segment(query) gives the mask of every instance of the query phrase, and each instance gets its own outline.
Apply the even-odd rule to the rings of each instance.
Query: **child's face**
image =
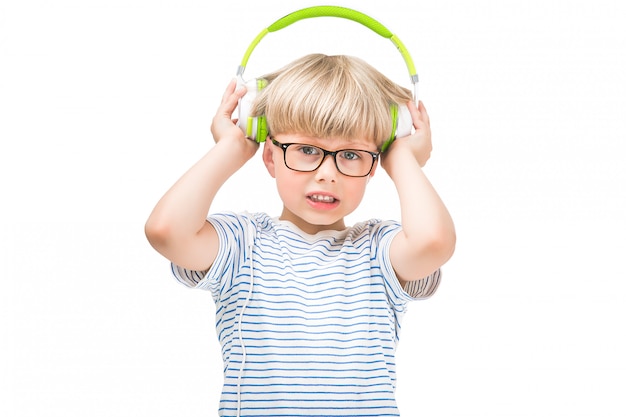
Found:
[[[345,228],[344,217],[356,209],[362,200],[369,178],[373,175],[377,165],[377,158],[373,157],[366,169],[372,164],[372,169],[369,175],[362,177],[350,177],[339,172],[332,156],[327,154],[317,170],[307,172],[300,172],[289,168],[285,163],[285,150],[268,139],[265,143],[263,158],[270,175],[276,179],[277,188],[283,204],[283,211],[280,218],[291,222],[307,233],[314,234],[322,230],[341,230]],[[321,139],[295,134],[281,134],[274,137],[275,141],[284,144],[295,143],[315,146],[330,151],[348,149],[361,150],[373,152],[377,151],[375,144],[366,140],[347,141],[339,139]],[[368,159],[369,154],[362,154]],[[309,149],[303,149],[308,153]],[[296,144],[292,149],[296,149]]]

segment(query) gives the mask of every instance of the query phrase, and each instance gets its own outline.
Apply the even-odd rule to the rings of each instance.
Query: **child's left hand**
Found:
[[[397,138],[392,144],[387,151],[381,155],[381,165],[387,171],[389,171],[390,165],[393,164],[392,160],[397,159],[394,155],[400,153],[411,153],[420,166],[423,167],[430,157],[432,149],[430,122],[426,109],[421,100],[418,107],[413,101],[409,101],[408,106],[412,119],[415,130],[411,135],[401,138]]]

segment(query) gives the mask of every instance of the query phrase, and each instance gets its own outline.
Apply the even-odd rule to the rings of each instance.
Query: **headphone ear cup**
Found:
[[[411,135],[413,126],[412,119],[408,106],[404,105],[399,106],[396,104],[392,104],[390,111],[392,122],[392,133],[389,139],[381,146],[381,152],[384,152],[396,138]]]
[[[265,141],[268,133],[265,116],[251,117],[250,114],[252,106],[258,94],[267,84],[265,80],[259,79],[254,79],[245,83],[248,92],[240,99],[238,106],[238,120],[237,124],[247,138],[255,141],[258,143]],[[239,82],[243,84],[243,79]]]
[[[238,106],[238,120],[237,124],[247,138],[256,140],[256,132],[248,129],[250,111],[257,94],[256,84],[256,80],[245,83],[240,78],[238,81],[238,85],[245,85],[247,92],[239,101]]]
[[[413,123],[411,115],[407,105],[398,106],[397,119],[397,125],[395,137],[399,138],[407,136],[411,134],[413,130]]]

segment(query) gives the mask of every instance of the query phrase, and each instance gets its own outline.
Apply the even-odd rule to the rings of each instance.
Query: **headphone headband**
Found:
[[[419,80],[413,61],[408,51],[400,39],[379,22],[371,17],[357,11],[347,8],[336,6],[314,6],[293,12],[279,19],[266,28],[261,31],[249,46],[244,55],[240,65],[237,71],[237,76],[242,76],[250,56],[263,37],[269,33],[277,31],[286,27],[300,20],[316,17],[337,17],[352,20],[365,26],[384,38],[390,39],[402,55],[408,69],[411,81],[416,93],[416,85]]]
[[[407,66],[413,87],[413,99],[417,103],[417,95],[418,77],[411,56],[399,38],[378,21],[358,11],[338,6],[315,6],[293,12],[277,20],[258,34],[247,49],[237,71],[237,78],[239,82],[245,83],[248,90],[247,94],[239,101],[239,112],[238,125],[247,137],[258,142],[264,142],[268,134],[265,116],[250,117],[249,113],[257,93],[265,86],[257,83],[246,83],[243,79],[243,74],[248,61],[253,51],[259,43],[268,33],[280,30],[300,20],[316,17],[337,17],[352,20],[365,26],[386,39],[390,39],[400,52]],[[410,134],[413,126],[410,113],[406,105],[401,106],[391,105],[392,131],[390,137],[383,145],[381,150],[384,151],[395,138]]]

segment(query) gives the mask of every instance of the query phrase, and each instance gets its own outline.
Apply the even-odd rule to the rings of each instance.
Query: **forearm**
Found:
[[[146,231],[153,235],[155,240],[179,241],[192,237],[202,229],[214,198],[220,188],[232,174],[236,172],[254,153],[253,148],[257,146],[249,141],[238,142],[225,139],[219,142],[181,177],[165,194],[156,205],[146,224]]]
[[[408,239],[412,239],[418,245],[424,240],[433,240],[444,239],[454,231],[453,221],[445,205],[417,162],[409,152],[398,152],[388,170],[390,176],[396,188],[399,197],[401,213],[401,221],[404,233]]]
[[[451,256],[454,251],[456,240],[454,225],[450,214],[436,191],[409,150],[396,148],[391,160],[387,161],[387,170],[397,190],[400,203],[402,231],[394,238],[391,249],[392,263],[397,274],[401,281],[410,281],[426,277],[446,262]]]
[[[245,88],[236,88],[236,83],[233,79],[226,89],[211,125],[211,132],[216,143],[214,147],[185,173],[165,194],[158,202],[145,224],[145,233],[151,245],[160,253],[171,261],[187,269],[204,270],[210,267],[218,252],[220,243],[216,231],[205,219],[218,191],[228,178],[246,163],[256,152],[258,144],[245,138],[243,132],[237,127],[232,119],[232,115],[240,99],[246,92]]]

